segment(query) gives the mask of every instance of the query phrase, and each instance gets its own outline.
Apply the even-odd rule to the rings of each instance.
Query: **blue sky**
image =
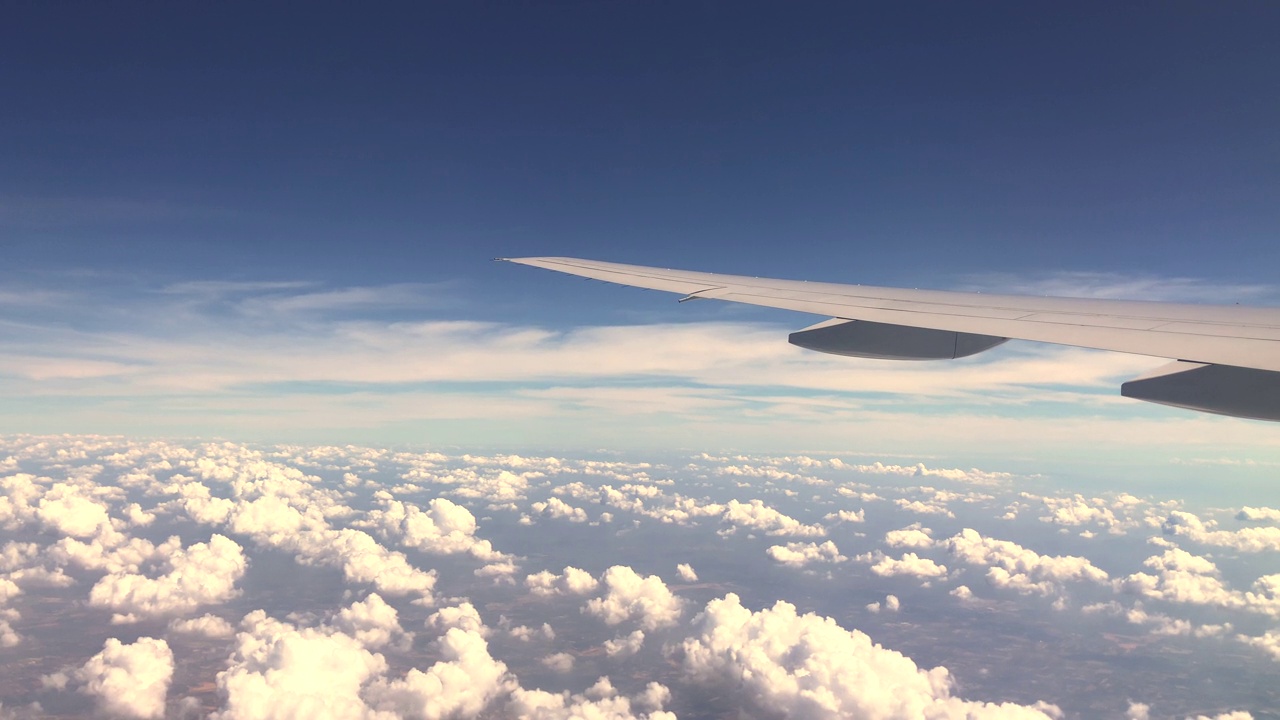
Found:
[[[31,3],[7,10],[0,42],[0,209],[3,431],[211,435],[252,439],[560,446],[769,446],[956,455],[976,460],[1060,457],[1078,462],[1085,446],[1115,460],[1189,454],[1199,461],[1277,460],[1271,426],[1196,416],[1116,400],[1118,382],[1160,362],[1020,345],[954,368],[886,366],[795,354],[783,337],[812,319],[745,308],[675,306],[671,299],[488,262],[494,256],[565,255],[739,273],[928,287],[974,287],[1273,304],[1280,221],[1280,57],[1273,40],[1280,9],[1268,3],[1022,5],[783,3],[458,3],[353,5],[228,2],[213,4]],[[1061,437],[1025,451],[994,450],[990,437],[1043,438],[1050,427]]]

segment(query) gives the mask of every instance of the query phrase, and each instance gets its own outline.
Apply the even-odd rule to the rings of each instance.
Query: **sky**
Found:
[[[1090,463],[1162,463],[1172,478],[1194,462],[1280,462],[1269,426],[1151,407],[1117,397],[1117,385],[1160,364],[1158,360],[1016,343],[958,363],[892,364],[825,357],[786,346],[784,335],[819,319],[785,312],[692,302],[489,262],[497,256],[562,255],[722,272],[914,287],[1275,305],[1279,102],[1271,4],[990,5],[798,3],[381,3],[376,9],[342,4],[228,3],[167,7],[111,3],[19,4],[0,30],[0,93],[11,99],[0,119],[0,398],[0,431],[534,449],[752,450],[942,453],[962,463],[1005,462],[1024,470],[1048,458],[1070,472]]]
[[[131,3],[8,3],[0,39],[0,718],[537,718],[1037,718],[1244,720],[1276,717],[1275,665],[1280,659],[1280,449],[1274,425],[1125,400],[1118,387],[1166,360],[1014,341],[965,360],[917,363],[839,358],[789,346],[786,335],[826,318],[627,289],[499,262],[498,257],[566,256],[725,273],[934,289],[1280,306],[1280,57],[1275,3],[939,3],[741,2]]]

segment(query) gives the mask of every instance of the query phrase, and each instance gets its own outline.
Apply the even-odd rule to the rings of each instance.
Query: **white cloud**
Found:
[[[94,498],[86,495],[79,488],[66,483],[56,483],[43,494],[36,515],[45,526],[62,534],[80,538],[93,536],[111,528],[110,519],[107,506]]]
[[[281,720],[303,716],[320,720],[376,717],[361,696],[361,688],[372,679],[385,673],[387,666],[383,656],[371,652],[358,640],[342,633],[313,628],[297,628],[290,624],[272,619],[259,609],[245,617],[227,668],[217,674],[217,685],[225,701],[223,708],[212,716],[215,720]],[[394,716],[387,712],[381,719],[390,720]]]
[[[378,649],[394,644],[402,649],[407,649],[414,635],[407,632],[401,627],[396,609],[388,604],[376,593],[371,593],[365,599],[340,610],[334,620],[334,625],[370,649]]]
[[[559,652],[546,656],[540,661],[542,665],[558,673],[567,673],[573,670],[574,664],[574,656],[566,652]]]
[[[886,533],[884,541],[888,547],[895,548],[927,549],[933,547],[934,541],[931,535],[932,531],[928,528],[922,528],[918,522],[902,529],[890,531]]]
[[[240,546],[225,536],[214,534],[208,543],[197,543],[184,550],[175,550],[167,560],[169,572],[155,579],[131,572],[111,573],[99,580],[90,591],[89,604],[116,610],[120,620],[131,620],[136,616],[147,616],[186,613],[202,605],[220,603],[237,595],[236,583],[245,572],[246,560]]]
[[[543,596],[550,596],[560,594],[581,595],[593,592],[598,586],[598,581],[589,573],[584,570],[570,566],[565,568],[561,575],[556,575],[548,571],[544,571],[526,576],[525,583],[534,595]]]
[[[822,527],[803,523],[755,499],[747,503],[731,500],[726,504],[722,520],[739,527],[762,531],[769,535],[791,535],[805,537],[823,536],[827,533]]]
[[[556,519],[561,519],[577,523],[587,522],[588,518],[585,511],[581,508],[571,506],[556,497],[552,497],[544,502],[536,502],[531,505],[532,512]]]
[[[854,717],[897,718],[941,717],[994,718],[1050,718],[1062,715],[1049,705],[1025,706],[967,701],[953,696],[954,683],[945,667],[922,671],[907,657],[877,645],[862,632],[843,630],[834,620],[812,614],[798,615],[794,606],[784,602],[754,613],[742,606],[737,595],[711,601],[694,622],[696,635],[685,640],[679,650],[684,670],[697,682],[731,691],[762,712],[805,720]]]
[[[444,634],[449,628],[457,628],[485,637],[489,635],[490,630],[484,623],[477,609],[468,601],[455,606],[441,608],[428,617],[425,626]]]
[[[630,698],[618,694],[606,676],[601,678],[584,693],[571,695],[568,691],[556,694],[538,690],[518,689],[514,691],[506,709],[507,716],[524,720],[676,720],[676,715],[660,710],[670,699],[670,692],[666,687],[654,682],[649,683],[643,692]],[[648,714],[642,711],[649,708]]]
[[[842,510],[824,516],[824,519],[847,523],[861,523],[865,521],[865,509],[860,509],[856,511]]]
[[[615,625],[628,620],[638,621],[644,629],[649,630],[675,625],[682,611],[682,601],[674,595],[657,575],[641,576],[628,566],[613,566],[604,572],[601,581],[606,593],[601,597],[590,600],[584,607],[584,611],[601,619],[607,624]]]
[[[1108,580],[1107,573],[1094,565],[1086,558],[1075,556],[1051,556],[1041,555],[1013,542],[984,537],[974,530],[967,528],[960,533],[945,541],[945,545],[955,557],[970,564],[990,566],[987,575],[989,582],[997,587],[1008,587],[1023,593],[1036,593],[1048,595],[1058,592],[1063,581],[1087,581],[1102,583]]]
[[[1221,579],[1219,570],[1212,561],[1177,548],[1171,548],[1161,555],[1149,557],[1143,564],[1156,574],[1140,572],[1116,580],[1114,584],[1117,590],[1172,602],[1221,607],[1231,609],[1242,609],[1280,617],[1280,573],[1258,578],[1253,584],[1251,590],[1242,592],[1230,589]]]
[[[690,564],[684,563],[679,563],[676,570],[683,581],[691,583],[698,581],[698,576]]]
[[[1201,544],[1230,548],[1242,552],[1280,552],[1280,526],[1248,527],[1233,531],[1211,529],[1194,514],[1183,511],[1172,511],[1163,524],[1164,533],[1187,538]]]
[[[198,617],[184,620],[176,619],[170,622],[168,627],[169,631],[174,633],[199,635],[214,639],[231,638],[235,633],[234,627],[224,619],[210,614],[206,614]]]
[[[164,717],[166,696],[174,671],[174,657],[165,640],[143,637],[131,644],[124,644],[112,637],[106,641],[102,650],[71,675],[81,683],[80,691],[93,697],[100,711],[110,716],[145,719]]]
[[[1240,641],[1263,650],[1272,656],[1275,660],[1280,661],[1280,631],[1268,631],[1260,636],[1254,636],[1238,635],[1237,637]]]
[[[629,634],[605,641],[603,647],[608,657],[625,657],[636,654],[642,648],[645,638],[644,631],[636,630]]]
[[[403,679],[393,681],[379,680],[370,686],[368,694],[374,707],[397,717],[408,717],[429,720],[475,717],[493,702],[495,698],[518,687],[502,662],[494,659],[489,652],[487,643],[481,634],[454,627],[449,629],[436,643],[441,659],[426,670],[410,669]]]
[[[840,553],[834,542],[828,540],[820,544],[811,542],[807,543],[793,542],[783,546],[770,546],[765,553],[774,561],[784,565],[799,567],[815,563],[837,563],[846,561],[848,558]]]
[[[469,553],[481,560],[487,561],[503,559],[503,555],[494,551],[489,541],[476,538],[477,524],[475,517],[468,509],[445,498],[435,498],[428,503],[425,511],[411,504],[391,499],[390,494],[379,492],[384,508],[367,512],[368,525],[380,528],[386,535],[397,538],[406,546],[438,554]]]
[[[868,561],[875,560],[870,569],[875,574],[883,577],[904,576],[916,577],[928,579],[944,577],[948,571],[946,567],[928,558],[921,557],[914,553],[905,553],[899,560],[879,553],[878,558],[872,555],[859,556],[860,560]]]
[[[1265,507],[1254,507],[1244,506],[1235,517],[1239,520],[1250,521],[1280,522],[1280,509]]]

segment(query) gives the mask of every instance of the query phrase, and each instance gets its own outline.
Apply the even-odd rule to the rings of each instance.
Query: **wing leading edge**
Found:
[[[1022,296],[890,288],[762,278],[676,270],[561,257],[505,258],[511,262],[619,284],[682,294],[682,299],[717,299],[816,314],[830,319],[790,335],[791,343],[813,350],[851,356],[905,359],[941,359],[967,356],[993,347],[1009,339],[1029,340],[1168,358],[1171,364],[1122,385],[1123,396],[1225,415],[1280,421],[1280,308],[1176,304],[1159,302]]]

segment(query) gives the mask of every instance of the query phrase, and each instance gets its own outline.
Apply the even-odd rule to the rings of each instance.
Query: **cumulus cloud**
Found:
[[[428,617],[426,626],[441,633],[447,632],[449,628],[457,628],[483,636],[487,636],[490,631],[483,621],[477,610],[471,602],[465,602],[455,606],[441,608]]]
[[[684,563],[679,563],[676,570],[683,581],[692,583],[698,581],[698,576],[690,564]]]
[[[1149,557],[1143,564],[1154,573],[1143,572],[1135,573],[1115,581],[1115,587],[1121,591],[1172,602],[1212,606],[1233,609],[1242,609],[1280,617],[1280,573],[1257,578],[1249,591],[1242,592],[1229,588],[1221,578],[1219,570],[1212,561],[1178,548],[1170,548],[1160,555]]]
[[[644,631],[636,630],[629,634],[605,641],[603,647],[608,657],[625,657],[636,654],[642,648],[645,638]]]
[[[820,563],[837,563],[846,561],[848,558],[840,553],[834,542],[828,540],[820,544],[811,542],[807,543],[794,542],[781,546],[770,546],[765,553],[773,560],[781,564],[796,567],[802,567],[809,564]]]
[[[955,557],[970,564],[989,566],[987,577],[992,586],[1015,589],[1021,593],[1035,593],[1049,595],[1059,591],[1063,581],[1087,581],[1104,584],[1108,579],[1107,573],[1094,565],[1086,558],[1075,556],[1051,556],[1041,555],[1013,542],[984,537],[976,531],[967,528],[943,543]]]
[[[1230,548],[1242,552],[1273,552],[1280,551],[1280,526],[1247,527],[1236,530],[1215,530],[1192,513],[1181,511],[1172,511],[1164,521],[1163,529],[1166,534],[1184,537],[1200,544]],[[1248,508],[1256,513],[1258,509]]]
[[[318,720],[375,717],[361,695],[361,688],[372,679],[386,672],[387,666],[383,657],[368,650],[360,641],[346,634],[313,628],[301,628],[270,618],[260,609],[244,617],[228,667],[217,674],[217,686],[225,700],[223,708],[212,716],[216,720],[269,720],[306,716]]]
[[[45,526],[61,534],[80,538],[93,536],[105,530],[110,530],[111,526],[107,505],[81,491],[78,487],[65,483],[56,483],[43,494],[36,515]]]
[[[554,519],[561,519],[576,523],[586,522],[588,518],[585,511],[581,508],[571,506],[556,497],[552,497],[544,502],[535,502],[530,506],[533,512]]]
[[[928,528],[924,528],[917,522],[905,528],[886,532],[884,542],[888,547],[895,548],[927,549],[933,547],[934,541],[931,535],[932,531]]]
[[[482,634],[453,627],[435,643],[441,659],[424,671],[413,668],[402,679],[391,681],[379,679],[370,686],[368,693],[372,707],[393,717],[408,717],[426,720],[442,720],[477,716],[499,696],[518,688],[514,677],[509,674],[504,663],[493,658],[488,649],[488,645]]]
[[[842,510],[827,514],[823,519],[846,523],[861,523],[865,521],[865,509],[860,509],[856,511]]]
[[[882,603],[880,602],[871,603],[866,606],[867,610],[874,613],[879,613],[882,609],[887,612],[896,612],[900,610],[900,600],[895,595],[889,594]]]
[[[1268,631],[1260,636],[1254,636],[1238,635],[1237,639],[1247,644],[1263,650],[1272,656],[1273,659],[1280,661],[1280,631]]]
[[[899,560],[883,554],[874,555],[870,554],[859,556],[859,560],[870,562],[874,560],[870,568],[873,573],[882,577],[905,576],[923,578],[927,579],[945,577],[948,571],[946,567],[928,558],[921,557],[914,553],[905,553]]]
[[[131,644],[125,644],[114,638],[107,639],[102,650],[72,674],[72,678],[82,684],[80,691],[93,697],[100,711],[108,716],[145,719],[164,717],[166,696],[174,671],[174,657],[165,640],[143,637]]]
[[[584,607],[584,611],[599,618],[609,625],[615,625],[628,620],[636,620],[646,631],[674,625],[682,612],[683,604],[657,575],[641,576],[628,566],[612,566],[602,576],[601,583],[606,591],[602,597],[591,599]]]
[[[90,591],[89,600],[91,605],[109,608],[116,611],[118,620],[133,620],[139,617],[186,613],[202,605],[220,603],[237,595],[236,583],[245,572],[246,559],[239,545],[225,536],[214,534],[208,543],[198,543],[186,549],[175,550],[167,560],[169,572],[157,578],[130,572],[111,573],[99,580]]]
[[[340,568],[348,582],[371,584],[376,591],[389,595],[418,594],[423,603],[432,603],[436,574],[413,567],[403,553],[389,550],[364,531],[350,527],[335,529],[327,518],[350,515],[353,511],[341,504],[339,491],[327,488],[295,468],[265,461],[250,451],[223,446],[204,447],[206,454],[190,461],[190,470],[200,477],[227,487],[233,499],[212,496],[208,487],[190,477],[174,483],[173,491],[183,497],[182,507],[195,522],[226,526],[232,531],[250,536],[258,545],[291,552],[304,564],[319,564]]]
[[[554,693],[538,690],[526,690],[522,688],[515,690],[506,708],[509,717],[531,720],[676,720],[676,715],[661,709],[670,698],[670,691],[664,686],[651,681],[642,693],[629,698],[618,693],[606,677],[602,677],[596,684],[582,694]]]
[[[176,619],[170,622],[168,628],[170,632],[182,634],[200,635],[208,638],[217,639],[231,638],[235,633],[234,627],[225,619],[210,614],[206,614],[199,617],[182,620]]]
[[[1030,706],[969,701],[953,696],[954,682],[945,667],[922,671],[908,657],[875,644],[865,634],[840,628],[833,619],[810,614],[798,615],[794,606],[784,602],[754,613],[743,607],[734,593],[710,602],[694,621],[695,633],[678,648],[682,666],[694,681],[710,686],[729,688],[761,712],[808,720],[855,717],[896,718],[942,717],[993,718],[1060,718],[1058,708],[1042,703]]]
[[[1236,519],[1244,521],[1265,522],[1280,522],[1280,509],[1265,507],[1253,507],[1245,506],[1235,515]]]
[[[381,491],[377,495],[383,503],[383,508],[367,512],[367,524],[382,530],[385,535],[399,539],[404,545],[432,553],[445,554],[469,553],[482,561],[504,559],[504,555],[495,551],[490,542],[476,538],[477,523],[473,514],[466,508],[445,498],[435,498],[428,503],[425,510],[411,504],[391,499],[391,495]]]
[[[598,586],[598,581],[589,573],[584,570],[570,566],[565,568],[562,574],[557,575],[548,571],[543,571],[527,576],[525,580],[526,585],[534,595],[542,596],[563,595],[581,595],[593,592]]]
[[[541,664],[554,671],[560,673],[567,673],[573,670],[574,664],[574,656],[566,652],[559,652],[546,656],[541,660]]]
[[[1098,525],[1114,533],[1120,533],[1129,524],[1118,518],[1108,502],[1101,498],[1087,498],[1079,493],[1069,497],[1040,497],[1046,513],[1040,517],[1040,521],[1065,526]]]
[[[827,533],[822,527],[803,523],[771,507],[756,499],[746,503],[731,500],[726,504],[722,519],[736,528],[743,528],[762,531],[769,535],[789,535],[805,537],[823,536]]]
[[[377,593],[371,593],[367,598],[340,610],[334,620],[334,625],[367,647],[373,649],[383,648],[394,644],[403,649],[408,647],[414,635],[405,631],[400,624],[397,610],[388,604]]]

